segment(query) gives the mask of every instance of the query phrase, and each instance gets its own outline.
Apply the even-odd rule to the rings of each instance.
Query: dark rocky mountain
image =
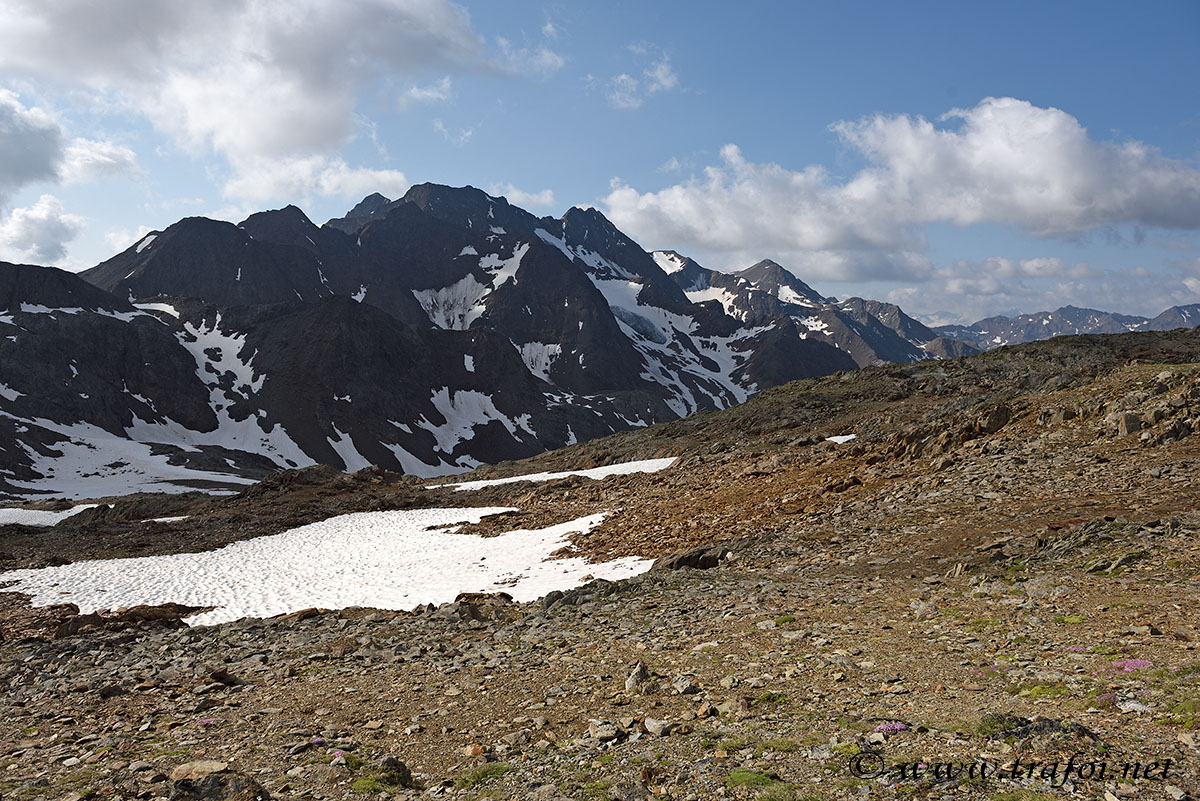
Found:
[[[1121,333],[1144,330],[1159,331],[1194,327],[1200,323],[1200,304],[1172,307],[1153,318],[1118,314],[1068,305],[1053,311],[1025,314],[1013,317],[997,316],[984,319],[968,326],[958,325],[938,326],[936,331],[950,337],[971,342],[980,349],[985,349],[1045,339],[1062,335],[1105,333]]]
[[[378,193],[373,193],[362,200],[343,217],[329,220],[325,227],[336,229],[348,234],[354,234],[362,228],[370,219],[375,212],[391,203],[389,199]]]
[[[1171,330],[1177,328],[1191,328],[1200,325],[1200,304],[1191,304],[1171,307],[1150,320],[1146,327],[1150,330]]]
[[[940,337],[889,304],[825,298],[774,262],[764,261],[733,276],[710,271],[675,253],[648,253],[594,209],[571,209],[561,218],[539,217],[476,189],[423,184],[394,201],[372,194],[342,218],[317,226],[296,206],[254,214],[238,225],[199,218],[184,219],[78,276],[47,268],[3,265],[0,286],[0,491],[14,497],[42,493],[95,497],[134,490],[237,485],[274,470],[320,463],[351,471],[372,464],[419,475],[459,472],[482,463],[517,458],[622,430],[734,405],[766,387],[883,361],[903,361],[968,352],[971,347]]]
[[[765,260],[739,272],[725,273],[704,268],[693,260],[674,251],[655,251],[655,259],[693,303],[720,309],[749,327],[782,320],[793,328],[800,339],[830,344],[852,358],[858,366],[892,362],[911,362],[929,358],[955,358],[977,352],[978,348],[969,342],[940,334],[910,317],[895,305],[857,298],[841,301],[821,295],[776,262]]]

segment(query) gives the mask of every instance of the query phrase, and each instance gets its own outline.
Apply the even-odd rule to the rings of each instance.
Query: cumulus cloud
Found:
[[[64,138],[59,124],[46,112],[40,109],[24,107],[14,93],[0,89],[0,210],[4,207],[16,192],[24,186],[42,180],[56,180],[63,158]]]
[[[81,217],[67,213],[59,200],[53,196],[45,194],[31,207],[14,209],[0,224],[0,252],[6,260],[47,264],[58,262],[66,256],[66,244],[82,230],[85,220]]]
[[[79,139],[68,140],[58,121],[48,111],[23,105],[14,93],[0,88],[0,213],[4,212],[21,189],[39,183],[75,183],[136,170],[136,157],[130,149],[108,142]],[[0,219],[0,259],[43,263],[59,263],[66,257],[66,244],[78,235],[85,223],[84,218],[66,212],[61,202],[52,195],[43,194],[32,206],[14,209]]]
[[[282,199],[307,201],[315,197],[337,197],[347,199],[358,199],[373,192],[380,192],[389,197],[399,197],[411,186],[403,173],[396,170],[382,170],[351,167],[341,158],[316,155],[290,158],[259,158],[243,161],[236,175],[225,184],[223,192],[227,198],[261,204]]]
[[[134,231],[120,229],[109,231],[104,234],[104,240],[110,251],[114,253],[122,252],[135,243],[143,239],[152,229],[147,226],[141,225]]]
[[[496,196],[503,196],[512,204],[522,207],[551,207],[555,204],[554,192],[550,189],[544,189],[538,192],[526,192],[516,187],[511,184],[492,184],[488,190],[489,194]]]
[[[111,176],[135,174],[141,171],[134,151],[127,147],[110,142],[77,138],[70,141],[64,149],[59,175],[64,183],[80,183]]]
[[[919,117],[878,115],[830,126],[844,144],[866,160],[866,166],[846,180],[838,180],[819,164],[792,171],[778,164],[750,162],[735,144],[723,147],[719,164],[705,168],[703,174],[656,192],[642,192],[617,180],[603,203],[616,224],[654,247],[672,247],[727,254],[772,253],[813,264],[817,278],[850,280],[873,277],[912,277],[926,247],[923,226],[941,221],[961,225],[989,222],[1015,226],[1034,236],[1071,238],[1088,231],[1121,224],[1200,230],[1200,171],[1194,163],[1171,159],[1141,142],[1113,143],[1093,140],[1075,118],[1062,111],[1010,98],[987,98],[971,109],[954,109],[935,123]]]
[[[356,95],[385,76],[414,75],[437,68],[485,69],[485,43],[472,30],[464,12],[445,0],[364,0],[350,4],[328,0],[213,0],[203,3],[158,3],[147,0],[114,0],[101,6],[81,0],[14,0],[0,9],[0,66],[116,92],[181,143],[192,148],[211,147],[235,161],[254,157],[292,155],[299,151],[329,151],[343,144],[353,131]]]
[[[982,261],[959,260],[947,266],[932,270],[928,280],[918,285],[897,287],[887,293],[887,299],[932,324],[969,323],[997,314],[1009,315],[1056,309],[1067,304],[1123,313],[1154,316],[1170,306],[1200,301],[1200,282],[1178,269],[1151,271],[1142,266],[1119,270],[1099,270],[1086,263],[1073,263],[1057,258],[1038,258],[1019,260],[993,256]]]

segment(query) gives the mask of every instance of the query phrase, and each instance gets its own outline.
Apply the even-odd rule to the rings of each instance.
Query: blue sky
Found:
[[[540,214],[560,215],[572,205],[596,205],[647,248],[674,248],[713,268],[736,269],[772,257],[827,294],[888,298],[925,319],[951,321],[1075,304],[1152,315],[1172,304],[1200,302],[1200,3],[1033,3],[712,3],[449,3],[442,0],[207,0],[203,2],[0,0],[0,258],[84,269],[183,216],[200,214],[238,221],[253,211],[296,203],[320,224],[375,189],[393,197],[422,181],[479,186]]]

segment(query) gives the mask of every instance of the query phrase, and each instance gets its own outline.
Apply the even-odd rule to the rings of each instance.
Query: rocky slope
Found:
[[[599,582],[524,605],[494,595],[407,613],[351,609],[188,629],[177,622],[188,609],[139,609],[88,616],[66,607],[28,608],[20,596],[4,595],[0,706],[10,734],[0,746],[0,792],[6,798],[413,798],[628,799],[958,797],[1186,798],[1200,791],[1199,684],[1200,523],[1193,502],[1200,458],[1200,333],[1178,332],[1059,338],[952,361],[874,367],[771,389],[740,405],[478,471],[480,479],[662,456],[679,457],[664,473],[493,486],[468,492],[424,488],[416,478],[369,469],[349,477],[318,468],[280,474],[234,497],[140,495],[76,515],[47,530],[4,528],[3,569],[103,556],[193,551],[350,511],[472,504],[516,507],[518,512],[470,527],[481,534],[607,512],[605,523],[574,543],[584,554],[665,557],[644,576],[613,584]],[[962,767],[979,760],[991,767],[983,777]],[[155,524],[146,518],[186,515],[188,520]],[[858,437],[839,446],[825,438],[853,433]]]

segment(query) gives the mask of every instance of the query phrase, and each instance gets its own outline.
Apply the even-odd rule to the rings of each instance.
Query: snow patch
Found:
[[[660,251],[654,251],[652,255],[655,261],[662,270],[669,274],[680,271],[684,267],[685,260],[677,254]]]
[[[480,259],[479,266],[492,274],[492,288],[497,289],[511,279],[515,281],[515,275],[522,259],[529,249],[530,243],[518,244],[514,249],[513,255],[507,259],[503,259],[497,254],[489,254]]]
[[[540,482],[575,476],[580,476],[592,479],[601,479],[609,476],[659,472],[669,467],[676,461],[677,457],[635,461],[582,470],[555,472],[544,472],[504,478],[480,480],[451,484],[436,485],[428,488],[449,487],[459,491],[463,491],[527,481]]]
[[[779,285],[777,292],[777,296],[780,301],[790,304],[811,307],[815,305],[812,302],[789,287],[784,285]]]
[[[152,233],[147,236],[137,244],[135,252],[137,253],[141,253],[153,243],[157,237],[157,235]]]
[[[42,527],[51,527],[72,516],[91,508],[95,508],[99,504],[85,504],[75,506],[69,509],[61,511],[46,511],[17,508],[0,508],[0,525],[7,525],[11,524]]]
[[[140,309],[150,311],[160,311],[178,319],[181,315],[173,305],[165,303],[139,303],[134,305]]]
[[[336,424],[332,424],[336,438],[326,438],[330,445],[345,465],[344,472],[351,473],[372,465],[371,461],[361,455],[354,444],[350,436],[339,429]]]
[[[531,373],[545,381],[550,382],[548,373],[555,360],[561,355],[562,348],[560,344],[556,343],[529,342],[518,346],[523,361]]]
[[[466,330],[483,312],[482,300],[488,292],[489,287],[478,282],[474,275],[468,274],[450,286],[438,289],[422,290],[412,290],[412,293],[433,324],[443,329]]]
[[[461,592],[507,592],[517,601],[532,601],[552,591],[570,589],[591,577],[617,580],[647,571],[653,562],[634,557],[596,564],[581,558],[551,559],[549,555],[570,544],[570,535],[590,531],[604,519],[600,513],[539,530],[517,530],[491,538],[454,532],[458,525],[510,510],[506,508],[460,508],[358,513],[339,516],[274,535],[241,541],[211,552],[78,562],[65,566],[0,573],[0,581],[18,582],[8,590],[32,594],[34,607],[75,602],[84,614],[102,609],[171,603],[216,608],[186,619],[191,625],[209,625],[250,617],[268,617],[312,607],[339,609],[354,606],[406,610],[419,605],[451,602]]]

